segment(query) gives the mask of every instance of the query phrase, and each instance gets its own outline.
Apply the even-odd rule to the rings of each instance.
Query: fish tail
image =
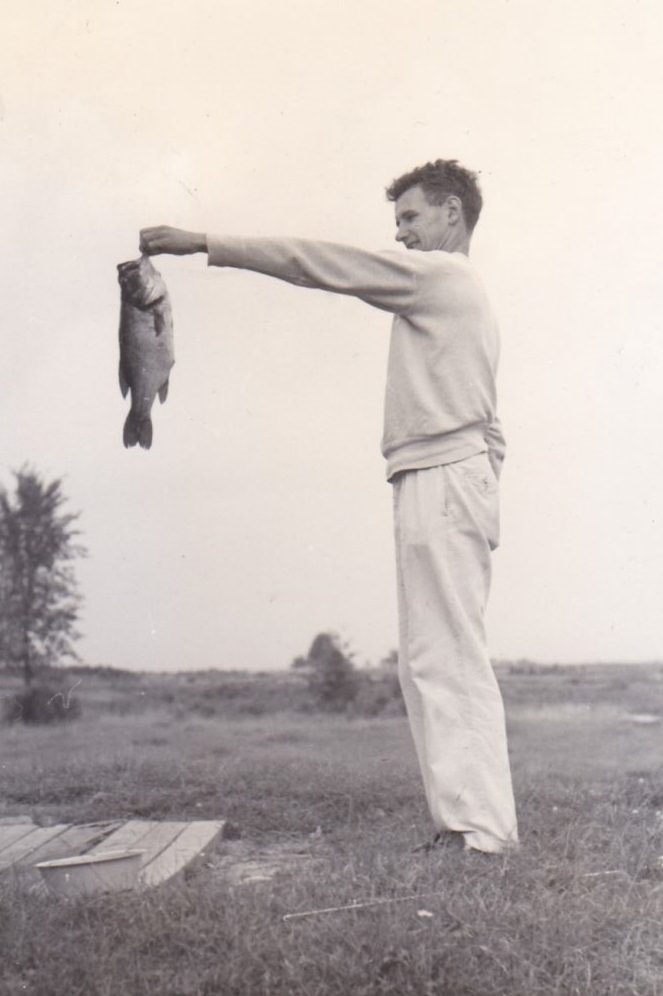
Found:
[[[128,448],[139,444],[142,448],[147,449],[151,448],[153,434],[151,417],[139,417],[130,411],[124,423],[123,438],[124,446]]]

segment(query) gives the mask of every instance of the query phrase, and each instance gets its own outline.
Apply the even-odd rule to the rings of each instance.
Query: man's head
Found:
[[[396,206],[397,239],[409,247],[423,250],[442,249],[467,252],[471,235],[481,211],[482,199],[476,175],[458,164],[456,160],[437,160],[415,169],[396,179],[387,189],[387,197]]]

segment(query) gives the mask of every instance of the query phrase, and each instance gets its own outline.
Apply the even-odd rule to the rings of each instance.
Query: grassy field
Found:
[[[38,899],[8,873],[0,879],[0,995],[7,996],[464,996],[657,996],[663,993],[663,666],[539,668],[524,666],[498,668],[507,708],[522,849],[510,858],[451,852],[423,854],[412,851],[430,832],[406,722],[398,712],[373,718],[313,713],[290,676],[252,678],[213,672],[186,676],[152,676],[72,671],[65,678],[82,703],[81,719],[55,727],[0,726],[0,816],[30,815],[37,823],[82,822],[115,818],[184,819],[225,818],[229,830],[185,876],[150,891],[76,900]]]

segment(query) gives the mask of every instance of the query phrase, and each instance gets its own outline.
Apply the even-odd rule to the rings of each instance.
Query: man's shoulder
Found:
[[[447,291],[453,286],[469,292],[475,287],[479,287],[482,282],[479,274],[473,264],[464,253],[435,250],[425,251],[411,250],[407,255],[411,266],[419,281],[434,282],[442,281]]]

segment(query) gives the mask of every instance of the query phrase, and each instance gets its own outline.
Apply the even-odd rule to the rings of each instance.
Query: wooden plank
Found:
[[[72,846],[71,855],[84,854],[93,847],[103,843],[105,839],[122,826],[124,821],[120,820],[114,820],[71,827],[65,834],[67,844]]]
[[[117,821],[105,824],[90,824],[78,826],[68,826],[66,830],[55,838],[44,842],[37,849],[22,857],[16,864],[33,864],[37,862],[81,855],[92,846],[101,842],[122,824]]]
[[[0,827],[0,859],[2,856],[2,851],[11,845],[36,829],[36,824],[28,823],[26,824],[18,824]]]
[[[141,871],[156,858],[169,846],[188,824],[183,822],[129,821],[122,827],[105,839],[103,843],[90,849],[88,853],[98,853],[102,851],[140,849],[146,851],[141,859]]]
[[[141,871],[152,863],[163,854],[163,852],[171,846],[187,826],[187,822],[168,822],[160,824],[144,839],[140,846],[146,849],[146,853],[143,857],[141,865]]]
[[[102,844],[95,845],[88,853],[98,853],[102,851],[137,849],[145,850],[141,863],[141,868],[152,860],[173,840],[186,824],[182,823],[165,823],[154,821],[130,821],[106,838]]]
[[[102,842],[89,849],[88,853],[96,853],[109,850],[123,850],[141,848],[145,845],[142,843],[149,833],[160,825],[155,821],[132,821],[127,822]]]
[[[85,854],[90,847],[99,843],[121,825],[121,821],[76,826],[69,826],[62,834],[38,847],[12,866],[12,871],[21,875],[22,881],[32,894],[45,895],[50,894],[42,875],[34,865],[38,862]]]
[[[224,821],[169,822],[161,823],[146,821],[130,821],[105,840],[102,844],[90,849],[90,853],[97,853],[102,850],[143,849],[147,852],[142,858],[139,880],[142,884],[150,887],[165,881],[188,865],[223,829]]]
[[[194,823],[185,824],[180,833],[175,837],[170,845],[152,860],[144,864],[140,874],[140,883],[150,888],[171,878],[194,860],[208,844],[212,842],[222,830],[224,825],[224,821],[198,821]]]
[[[87,853],[99,853],[105,851],[139,849],[144,850],[139,880],[142,886],[151,887],[168,880],[188,865],[222,832],[225,821],[166,822],[133,820],[122,824],[118,821],[106,823],[75,826],[64,824],[46,828],[25,825],[0,828],[0,870],[11,868],[24,879],[29,889],[44,892],[44,884],[40,874],[34,867],[36,862]]]
[[[33,829],[27,834],[4,849],[0,854],[0,870],[11,866],[20,861],[27,856],[32,854],[44,844],[58,836],[68,829],[67,823],[50,827],[40,827]]]
[[[146,851],[141,861],[141,868],[138,876],[142,880],[142,871],[164,852],[187,826],[185,822],[169,822],[158,824],[143,838],[138,846]]]
[[[136,821],[123,824],[120,820],[107,824],[72,826],[68,827],[63,834],[40,849],[42,853],[39,860],[53,860],[60,856],[65,857],[88,853],[94,853],[109,850],[132,848],[136,839],[146,834],[146,829],[157,824]],[[37,868],[29,870],[22,865],[20,871],[28,887],[32,893],[40,895],[51,895]],[[67,853],[59,855],[49,852],[60,842],[67,847]],[[119,835],[117,845],[109,846],[108,841],[115,834]],[[47,846],[50,849],[46,857]]]

